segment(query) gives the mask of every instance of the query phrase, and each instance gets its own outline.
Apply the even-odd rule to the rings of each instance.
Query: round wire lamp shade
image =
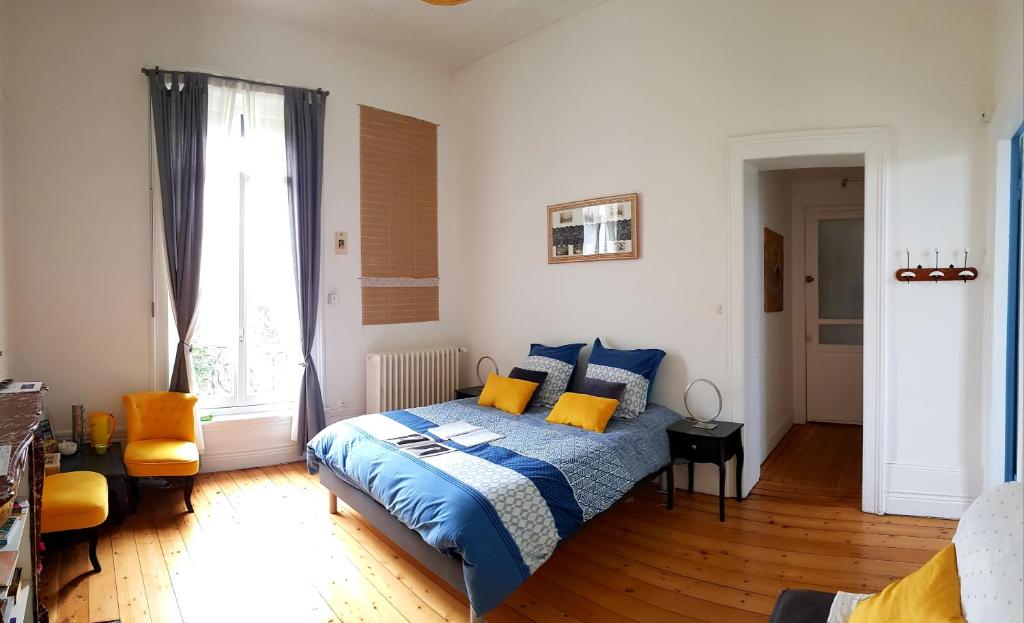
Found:
[[[488,356],[483,356],[476,362],[476,373],[478,381],[481,386],[485,384],[486,379],[481,373],[481,364],[485,361],[489,361],[495,375],[500,375],[500,372],[494,359]]]
[[[717,385],[710,380],[701,378],[691,382],[686,388],[684,394],[684,405],[688,414],[696,421],[695,428],[713,429],[718,425],[711,422],[719,417],[722,411],[723,404],[722,395]],[[709,384],[714,391],[718,401],[717,411],[709,417],[705,414],[699,415],[692,410],[689,403],[689,396],[692,388],[699,383]]]

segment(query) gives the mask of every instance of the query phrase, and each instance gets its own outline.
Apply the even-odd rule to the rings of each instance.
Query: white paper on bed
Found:
[[[504,435],[484,429],[480,428],[471,432],[449,438],[449,440],[459,444],[465,447],[471,447],[501,439],[505,436]]]
[[[469,423],[464,421],[457,421],[428,429],[427,431],[436,437],[441,440],[448,440],[453,437],[470,433],[474,431],[481,430],[481,427]]]

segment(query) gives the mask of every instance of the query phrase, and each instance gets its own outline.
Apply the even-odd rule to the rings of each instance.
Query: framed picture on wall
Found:
[[[548,264],[568,262],[617,259],[635,259],[639,257],[639,195],[635,193],[591,199],[548,206],[547,211]]]
[[[764,252],[763,256],[764,274],[764,311],[768,313],[784,311],[784,239],[782,235],[764,227]]]

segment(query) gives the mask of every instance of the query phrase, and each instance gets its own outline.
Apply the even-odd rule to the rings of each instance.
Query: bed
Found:
[[[641,481],[665,469],[670,461],[666,427],[681,417],[665,407],[652,404],[637,419],[613,419],[603,434],[544,421],[550,410],[536,407],[517,417],[476,403],[472,398],[405,410],[357,417],[331,425],[308,443],[307,466],[329,490],[331,512],[336,512],[336,499],[340,498],[410,556],[468,598],[471,622],[496,607],[550,557],[559,541],[575,533],[588,520],[611,507]],[[457,451],[423,459],[409,455],[384,440],[462,420],[504,435],[501,439],[468,449],[447,441]]]

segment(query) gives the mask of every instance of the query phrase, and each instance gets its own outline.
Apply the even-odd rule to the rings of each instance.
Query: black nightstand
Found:
[[[739,423],[729,422],[716,422],[718,427],[708,430],[695,427],[696,422],[683,420],[669,426],[667,430],[669,436],[671,457],[673,461],[678,458],[688,459],[688,492],[693,493],[694,475],[694,463],[713,463],[719,466],[720,521],[725,521],[725,465],[734,455],[737,459],[736,482],[736,500],[742,501],[742,474],[744,455],[740,431],[743,425]],[[674,489],[670,487],[668,495],[668,509],[673,507]]]
[[[479,397],[484,386],[474,386],[472,387],[460,388],[455,390],[455,395],[456,399]]]

